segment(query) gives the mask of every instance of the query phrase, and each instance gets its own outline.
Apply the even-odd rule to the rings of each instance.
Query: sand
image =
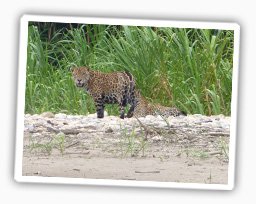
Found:
[[[25,115],[23,162],[23,176],[59,177],[107,179],[151,181],[189,183],[228,184],[228,155],[229,133],[229,117],[219,116],[206,117],[201,115],[172,118],[168,118],[167,123],[163,119],[160,123],[161,118],[152,116],[139,119],[143,126],[135,119],[128,119],[122,120],[117,117],[111,116],[107,116],[103,119],[97,119],[95,115],[85,116],[68,116],[64,114],[52,115],[43,114],[41,115]]]

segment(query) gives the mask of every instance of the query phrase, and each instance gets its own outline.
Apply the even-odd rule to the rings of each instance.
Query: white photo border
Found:
[[[236,23],[203,22],[187,21],[155,20],[137,19],[115,18],[82,17],[53,16],[35,15],[30,15],[24,14],[20,20],[19,56],[18,86],[17,87],[17,106],[16,129],[16,138],[15,161],[14,178],[17,182],[38,183],[70,184],[100,185],[107,186],[151,187],[160,188],[200,189],[209,190],[230,190],[234,189],[235,177],[236,139],[237,135],[237,112],[238,90],[239,47],[240,41],[240,26]],[[22,176],[22,169],[23,146],[24,126],[25,95],[26,71],[28,32],[28,22],[45,22],[68,23],[100,24],[111,25],[149,26],[156,27],[165,27],[188,28],[209,29],[234,30],[234,46],[233,61],[232,84],[231,115],[229,154],[228,177],[228,184],[211,184],[189,183],[164,182],[148,181],[117,180],[103,179],[72,178],[64,177],[51,177],[29,176]]]

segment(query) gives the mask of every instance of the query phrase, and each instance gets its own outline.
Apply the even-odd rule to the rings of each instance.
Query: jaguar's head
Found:
[[[90,77],[89,68],[85,67],[73,67],[75,68],[71,68],[72,73],[73,77],[73,79],[77,87],[86,87],[88,83]]]

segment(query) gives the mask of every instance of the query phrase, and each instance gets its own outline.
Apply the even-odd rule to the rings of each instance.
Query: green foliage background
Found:
[[[192,114],[198,113],[207,115],[218,114],[230,115],[232,82],[233,52],[234,32],[227,30],[189,29],[153,27],[121,26],[45,23],[39,22],[30,22],[28,29],[26,95],[25,112],[33,114],[48,111],[75,114],[86,114],[96,112],[92,99],[80,89],[76,88],[71,78],[70,67],[75,66],[88,66],[93,69],[108,72],[126,70],[130,71],[136,79],[137,86],[149,101],[167,106],[176,106],[185,111]],[[109,114],[118,114],[117,107],[113,106],[106,106]]]

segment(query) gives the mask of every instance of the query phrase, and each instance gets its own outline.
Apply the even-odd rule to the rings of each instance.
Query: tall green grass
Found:
[[[83,25],[78,28],[63,31],[63,29],[57,30],[49,41],[43,40],[37,26],[29,26],[26,91],[26,113],[40,113],[45,111],[62,112],[73,114],[84,114],[95,112],[94,104],[90,96],[75,87],[69,70],[71,66],[89,66],[93,69],[108,72],[124,70],[130,71],[136,79],[136,84],[143,94],[149,101],[169,106],[176,106],[190,113],[199,113],[208,115],[215,114],[230,114],[233,56],[233,43],[234,35],[233,31],[218,30],[164,28],[126,26]],[[118,114],[117,108],[109,105],[106,110],[111,114]]]

